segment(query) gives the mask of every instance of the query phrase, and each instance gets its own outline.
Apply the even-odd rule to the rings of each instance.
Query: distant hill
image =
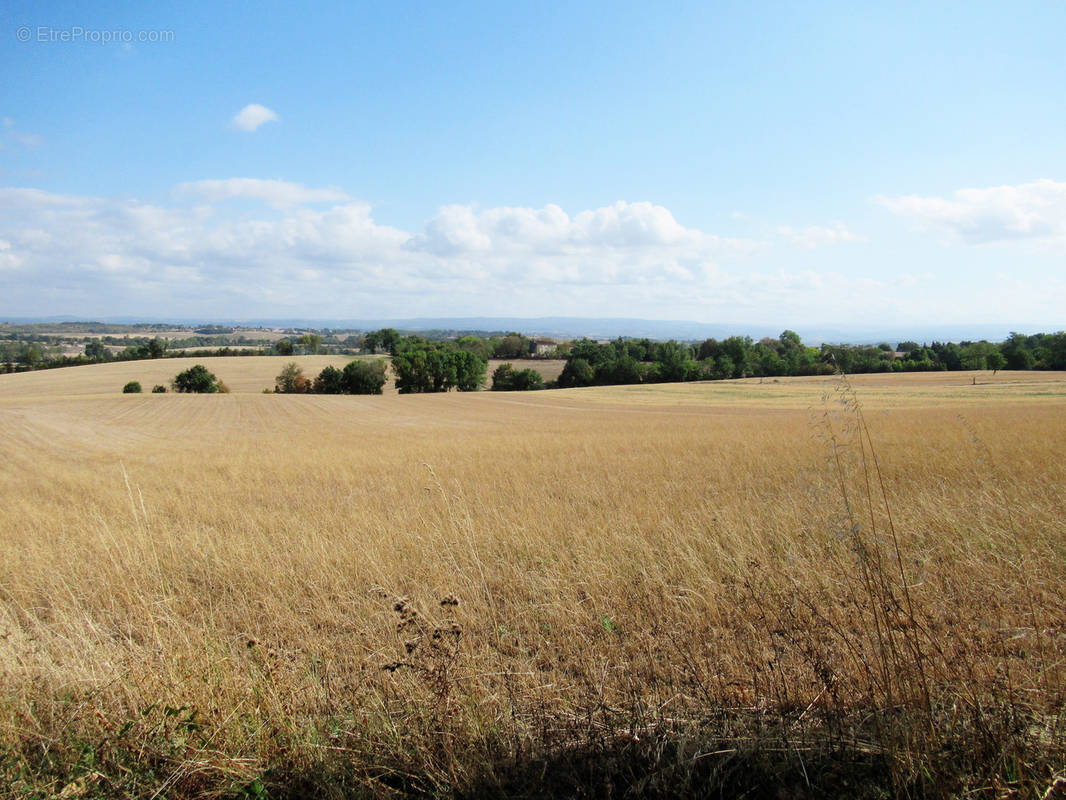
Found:
[[[978,323],[971,324],[895,326],[811,325],[793,325],[786,321],[770,324],[730,323],[709,323],[679,320],[653,320],[634,318],[524,317],[466,317],[367,319],[251,318],[239,319],[104,317],[94,321],[115,324],[162,324],[201,327],[206,325],[308,329],[373,330],[389,326],[406,332],[437,331],[493,333],[515,331],[532,336],[609,339],[619,337],[690,340],[733,336],[776,337],[785,329],[795,330],[806,344],[836,343],[871,344],[909,340],[917,342],[979,340],[1003,341],[1012,330],[1026,333],[1053,332],[1066,327],[1019,323],[1015,325]],[[82,321],[85,317],[53,316],[33,318],[8,318],[0,322],[25,323],[53,323]]]

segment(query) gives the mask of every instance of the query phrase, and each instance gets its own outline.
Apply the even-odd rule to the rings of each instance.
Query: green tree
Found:
[[[994,349],[987,354],[986,359],[986,364],[987,368],[993,370],[994,374],[1005,367],[1007,361],[1005,356],[998,349]]]
[[[310,383],[304,375],[301,367],[294,362],[290,362],[283,367],[281,372],[275,379],[275,392],[280,393],[304,393],[310,390]]]
[[[998,348],[994,345],[986,341],[981,341],[974,343],[968,343],[962,349],[960,359],[962,369],[972,370],[992,369],[987,360],[992,353],[1000,354]]]
[[[582,357],[576,357],[572,355],[564,367],[558,379],[558,384],[561,388],[580,387],[592,385],[595,380],[595,370],[588,360]]]
[[[515,371],[511,363],[505,363],[497,367],[493,372],[492,376],[491,391],[514,391],[514,377]]]
[[[402,394],[432,392],[433,388],[432,374],[428,360],[429,353],[425,350],[411,350],[396,354],[392,359],[392,367],[396,377],[396,385],[398,392]]]
[[[364,338],[364,347],[368,349],[371,353],[375,353],[379,350],[383,350],[393,355],[398,353],[400,343],[403,337],[395,329],[389,328],[384,328],[367,334]]]
[[[505,336],[492,339],[493,355],[497,358],[520,358],[529,355],[531,348],[531,340],[523,335],[512,331]]]
[[[751,350],[753,345],[750,337],[733,336],[726,339],[720,343],[720,354],[728,356],[734,365],[733,378],[743,378],[751,375]]]
[[[154,359],[161,358],[165,355],[168,345],[168,341],[159,337],[155,337],[145,344],[146,351],[146,357]]]
[[[492,346],[488,340],[473,335],[470,335],[459,338],[455,343],[458,348],[465,351],[470,352],[486,360],[492,356]]]
[[[692,348],[672,340],[647,349],[652,351],[648,354],[658,365],[656,380],[664,382],[673,382],[695,380],[699,373],[699,366],[692,358]]]
[[[42,363],[44,359],[44,354],[40,346],[36,343],[23,343],[20,347],[16,359],[19,363],[23,364],[32,369],[36,367]]]
[[[543,378],[540,373],[531,368],[520,370],[514,370],[512,363],[501,364],[493,371],[491,391],[516,391],[539,390],[544,388]]]
[[[315,379],[313,383],[313,392],[321,394],[340,394],[345,392],[343,375],[342,371],[332,366],[326,366]]]
[[[122,389],[123,393],[141,393],[142,389],[141,384],[137,381],[131,381],[126,383]]]
[[[515,391],[520,391],[541,390],[545,388],[543,376],[536,370],[532,368],[525,369],[516,371],[513,383]]]
[[[342,384],[345,391],[352,394],[382,394],[382,390],[386,380],[386,365],[384,359],[362,359],[352,361],[345,366],[342,375]]]
[[[276,353],[280,355],[291,356],[294,352],[294,347],[292,341],[288,339],[283,339],[274,343],[273,347]]]
[[[459,350],[449,353],[454,365],[454,385],[460,391],[477,391],[484,383],[486,378],[487,360],[469,351]]]
[[[643,376],[640,364],[634,358],[624,355],[599,365],[595,369],[595,383],[610,385],[620,385],[641,383]]]
[[[85,353],[86,357],[96,360],[107,360],[110,356],[110,351],[103,342],[98,339],[95,339],[88,342],[85,346]]]
[[[220,380],[203,365],[198,364],[180,373],[173,380],[172,387],[175,391],[183,393],[215,393],[220,391]]]
[[[305,353],[313,354],[317,354],[320,349],[322,340],[320,335],[309,333],[301,335],[298,339],[297,343]]]
[[[735,365],[731,357],[727,354],[723,353],[714,360],[714,370],[713,374],[716,379],[729,379],[733,378],[736,371]]]

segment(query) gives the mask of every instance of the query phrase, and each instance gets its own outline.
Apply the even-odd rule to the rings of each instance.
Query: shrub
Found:
[[[155,385],[152,390],[152,393],[165,393],[168,391],[164,385]]]
[[[198,364],[176,375],[171,385],[175,391],[183,393],[216,393],[220,391],[219,379],[202,365]]]
[[[123,393],[142,393],[142,388],[140,383],[136,381],[131,381],[124,385],[123,390],[122,388]]]

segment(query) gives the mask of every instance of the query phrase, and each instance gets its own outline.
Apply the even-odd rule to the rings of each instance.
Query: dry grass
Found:
[[[116,389],[133,376],[150,386],[184,367],[179,362],[139,362],[0,377],[0,542],[0,761],[10,795],[127,796],[498,794],[807,795],[1039,796],[1064,764],[1062,710],[1066,648],[1066,377],[1059,373],[981,375],[986,387],[937,375],[856,379],[861,409],[847,387],[806,379],[498,395],[335,397],[256,395],[285,360],[250,358],[211,362],[235,394],[220,396],[122,396]]]

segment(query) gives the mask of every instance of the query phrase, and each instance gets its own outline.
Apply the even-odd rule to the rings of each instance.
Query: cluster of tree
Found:
[[[266,340],[253,338],[242,335],[235,335],[217,334],[215,335],[197,335],[173,339],[169,340],[169,347],[174,349],[193,348],[239,347],[252,348],[267,348],[270,343]]]
[[[282,339],[274,343],[273,348],[274,352],[280,355],[309,354],[318,354],[322,349],[322,338],[319,334],[307,333],[299,336],[294,340],[290,338]]]
[[[493,370],[491,391],[515,391],[536,390],[545,389],[544,380],[540,373],[531,368],[515,370],[511,363],[505,363]]]
[[[460,349],[452,343],[424,343],[416,346],[405,347],[393,356],[392,363],[397,389],[401,394],[414,393],[445,392],[454,388],[460,391],[477,391],[485,381],[488,360],[472,352]]]
[[[385,351],[392,355],[391,363],[398,391],[404,394],[413,393],[445,392],[454,388],[460,391],[477,391],[485,381],[488,359],[480,350],[480,342],[471,336],[472,341],[456,340],[431,341],[422,336],[404,335],[394,329],[386,328],[364,335],[361,347],[372,352]]]
[[[535,341],[521,333],[514,332],[484,336],[472,334],[466,334],[454,337],[438,336],[406,336],[391,328],[384,328],[364,335],[359,342],[360,347],[371,353],[383,352],[395,356],[405,348],[409,349],[415,344],[423,345],[449,343],[453,344],[457,349],[469,352],[483,359],[516,359],[531,358],[536,355]]]
[[[803,345],[796,345],[799,337],[787,330],[779,339],[766,339],[756,344],[746,337],[734,336],[721,342],[710,338],[699,346],[677,341],[652,341],[648,339],[619,339],[603,344],[585,338],[572,343],[558,383],[560,387],[647,383],[666,383],[747,377],[751,370],[757,369],[761,372],[778,363],[799,364],[804,361]]]
[[[327,365],[314,379],[309,379],[304,375],[301,367],[294,362],[287,364],[276,378],[274,392],[287,394],[300,393],[335,394],[381,394],[386,380],[386,366],[383,360],[376,359],[370,360],[365,359],[351,361],[342,369]]]
[[[61,351],[56,346],[37,341],[24,341],[10,340],[8,341],[0,341],[0,360],[8,365],[6,371],[14,371],[17,365],[17,369],[35,369],[47,362],[61,357]]]

